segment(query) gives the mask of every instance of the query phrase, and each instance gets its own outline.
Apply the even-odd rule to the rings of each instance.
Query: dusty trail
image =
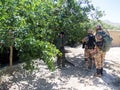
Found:
[[[70,61],[75,64],[75,67],[67,65],[66,68],[62,69],[57,69],[53,72],[50,72],[42,61],[38,61],[37,64],[39,65],[39,69],[34,72],[31,74],[21,69],[20,66],[17,66],[16,71],[12,76],[6,75],[1,76],[1,80],[4,81],[0,86],[0,90],[120,90],[120,53],[120,48],[111,48],[109,52],[107,54],[105,60],[104,76],[100,77],[102,78],[97,77],[93,77],[93,72],[94,74],[95,69],[90,70],[86,71],[84,68],[84,61],[83,50],[80,46],[75,48],[67,47],[66,46],[66,50],[68,50],[71,52],[66,54],[66,58]]]

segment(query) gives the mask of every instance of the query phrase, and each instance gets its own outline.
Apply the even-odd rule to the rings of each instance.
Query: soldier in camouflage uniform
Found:
[[[88,34],[87,36],[82,39],[83,47],[84,48],[85,48],[84,52],[85,62],[85,68],[87,69],[91,69],[94,65],[94,58],[92,53],[94,49],[95,43],[95,37],[94,37],[93,32],[92,30],[88,30]],[[90,35],[92,35],[94,38],[93,38],[94,46],[90,45],[92,46],[88,46],[86,43],[88,40],[88,35]]]
[[[97,33],[99,32],[103,32],[103,30],[99,24],[96,28],[96,36],[95,34],[96,40],[96,48],[95,46],[96,54],[94,56],[95,60],[96,72],[94,75],[97,76],[101,76],[103,73],[103,68],[104,60],[106,52],[103,52],[101,48],[102,48],[103,43],[102,38],[102,36]]]

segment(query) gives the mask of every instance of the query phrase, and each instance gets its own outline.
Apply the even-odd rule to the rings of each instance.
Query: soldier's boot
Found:
[[[101,68],[101,75],[103,75],[103,68]]]
[[[63,47],[62,52],[62,68],[66,67],[65,66],[65,59],[66,61],[65,55],[65,51]]]
[[[57,61],[57,68],[61,68],[61,65],[59,61]],[[58,62],[59,62],[59,63],[58,64]]]
[[[96,77],[101,77],[102,76],[101,73],[101,69],[96,69],[96,73],[93,75]]]
[[[60,68],[61,66],[61,57],[59,56],[57,56],[57,67]]]
[[[65,65],[65,58],[62,58],[62,66],[64,69]]]
[[[89,70],[88,69],[89,63],[87,58],[85,58],[85,69]]]
[[[62,62],[62,66],[64,69],[65,65],[65,62]]]

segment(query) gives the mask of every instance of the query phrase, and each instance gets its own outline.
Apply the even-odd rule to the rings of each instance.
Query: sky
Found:
[[[105,16],[102,17],[101,20],[108,20],[115,23],[120,23],[120,10],[119,12],[120,8],[120,0],[91,0],[93,5],[95,6],[93,7],[96,7],[100,9],[100,10],[105,12]]]

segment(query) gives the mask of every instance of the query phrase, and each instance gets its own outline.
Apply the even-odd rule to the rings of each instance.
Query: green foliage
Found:
[[[54,45],[49,43],[49,42],[40,41],[35,39],[36,38],[29,37],[25,39],[21,42],[21,43],[19,47],[20,47],[20,59],[25,61],[26,63],[25,67],[27,67],[31,69],[34,69],[34,65],[31,65],[35,63],[34,62],[33,60],[39,59],[38,58],[42,60],[47,64],[49,69],[53,70],[55,69],[53,64],[54,62],[53,60],[56,55],[56,53],[57,53],[59,52]]]
[[[53,37],[49,38],[51,39],[49,40],[53,42],[58,32],[59,33],[60,31],[64,31],[66,35],[68,40],[67,39],[68,43],[66,44],[71,45],[73,45],[81,41],[82,38],[85,34],[87,29],[89,28],[89,24],[88,13],[93,9],[92,5],[90,5],[88,0],[83,0],[80,2],[79,3],[74,0],[66,0],[60,1],[62,0],[57,0],[56,4],[53,6],[55,6],[51,11],[51,13],[49,17],[50,20],[47,21],[48,24],[49,22],[49,27],[47,27],[51,30],[54,30],[54,32],[48,33],[50,32],[46,32],[53,36]]]
[[[34,69],[34,60],[38,58],[42,60],[47,64],[49,68],[53,70],[54,68],[53,63],[53,59],[59,52],[54,45],[53,45],[57,35],[59,32],[64,31],[67,37],[68,45],[73,45],[80,42],[82,38],[86,33],[86,32],[90,27],[89,17],[89,13],[94,10],[94,8],[92,4],[90,4],[89,0],[0,0],[0,28],[0,41],[2,44],[1,48],[5,47],[14,46],[19,52],[20,59],[26,62],[26,66],[24,66],[28,69]]]
[[[37,0],[30,1],[24,0],[11,0],[9,1],[3,0],[1,1],[0,2],[0,18],[1,16],[0,20],[3,22],[0,22],[0,31],[1,37],[0,35],[0,40],[2,44],[1,49],[4,47],[8,47],[11,45],[15,47],[19,52],[20,61],[21,60],[23,60],[26,64],[25,66],[27,70],[28,69],[34,70],[34,65],[33,63],[35,59],[39,58],[43,60],[47,64],[49,69],[53,70],[54,68],[53,61],[54,63],[53,59],[56,55],[58,52],[58,51],[54,45],[49,43],[48,40],[45,39],[45,37],[47,38],[45,34],[48,29],[46,23],[46,19],[42,18],[44,17],[49,14],[45,14],[47,13],[43,11],[42,12],[43,8],[50,9],[46,7],[47,5],[47,3],[45,7],[43,7],[45,3],[38,2]]]

